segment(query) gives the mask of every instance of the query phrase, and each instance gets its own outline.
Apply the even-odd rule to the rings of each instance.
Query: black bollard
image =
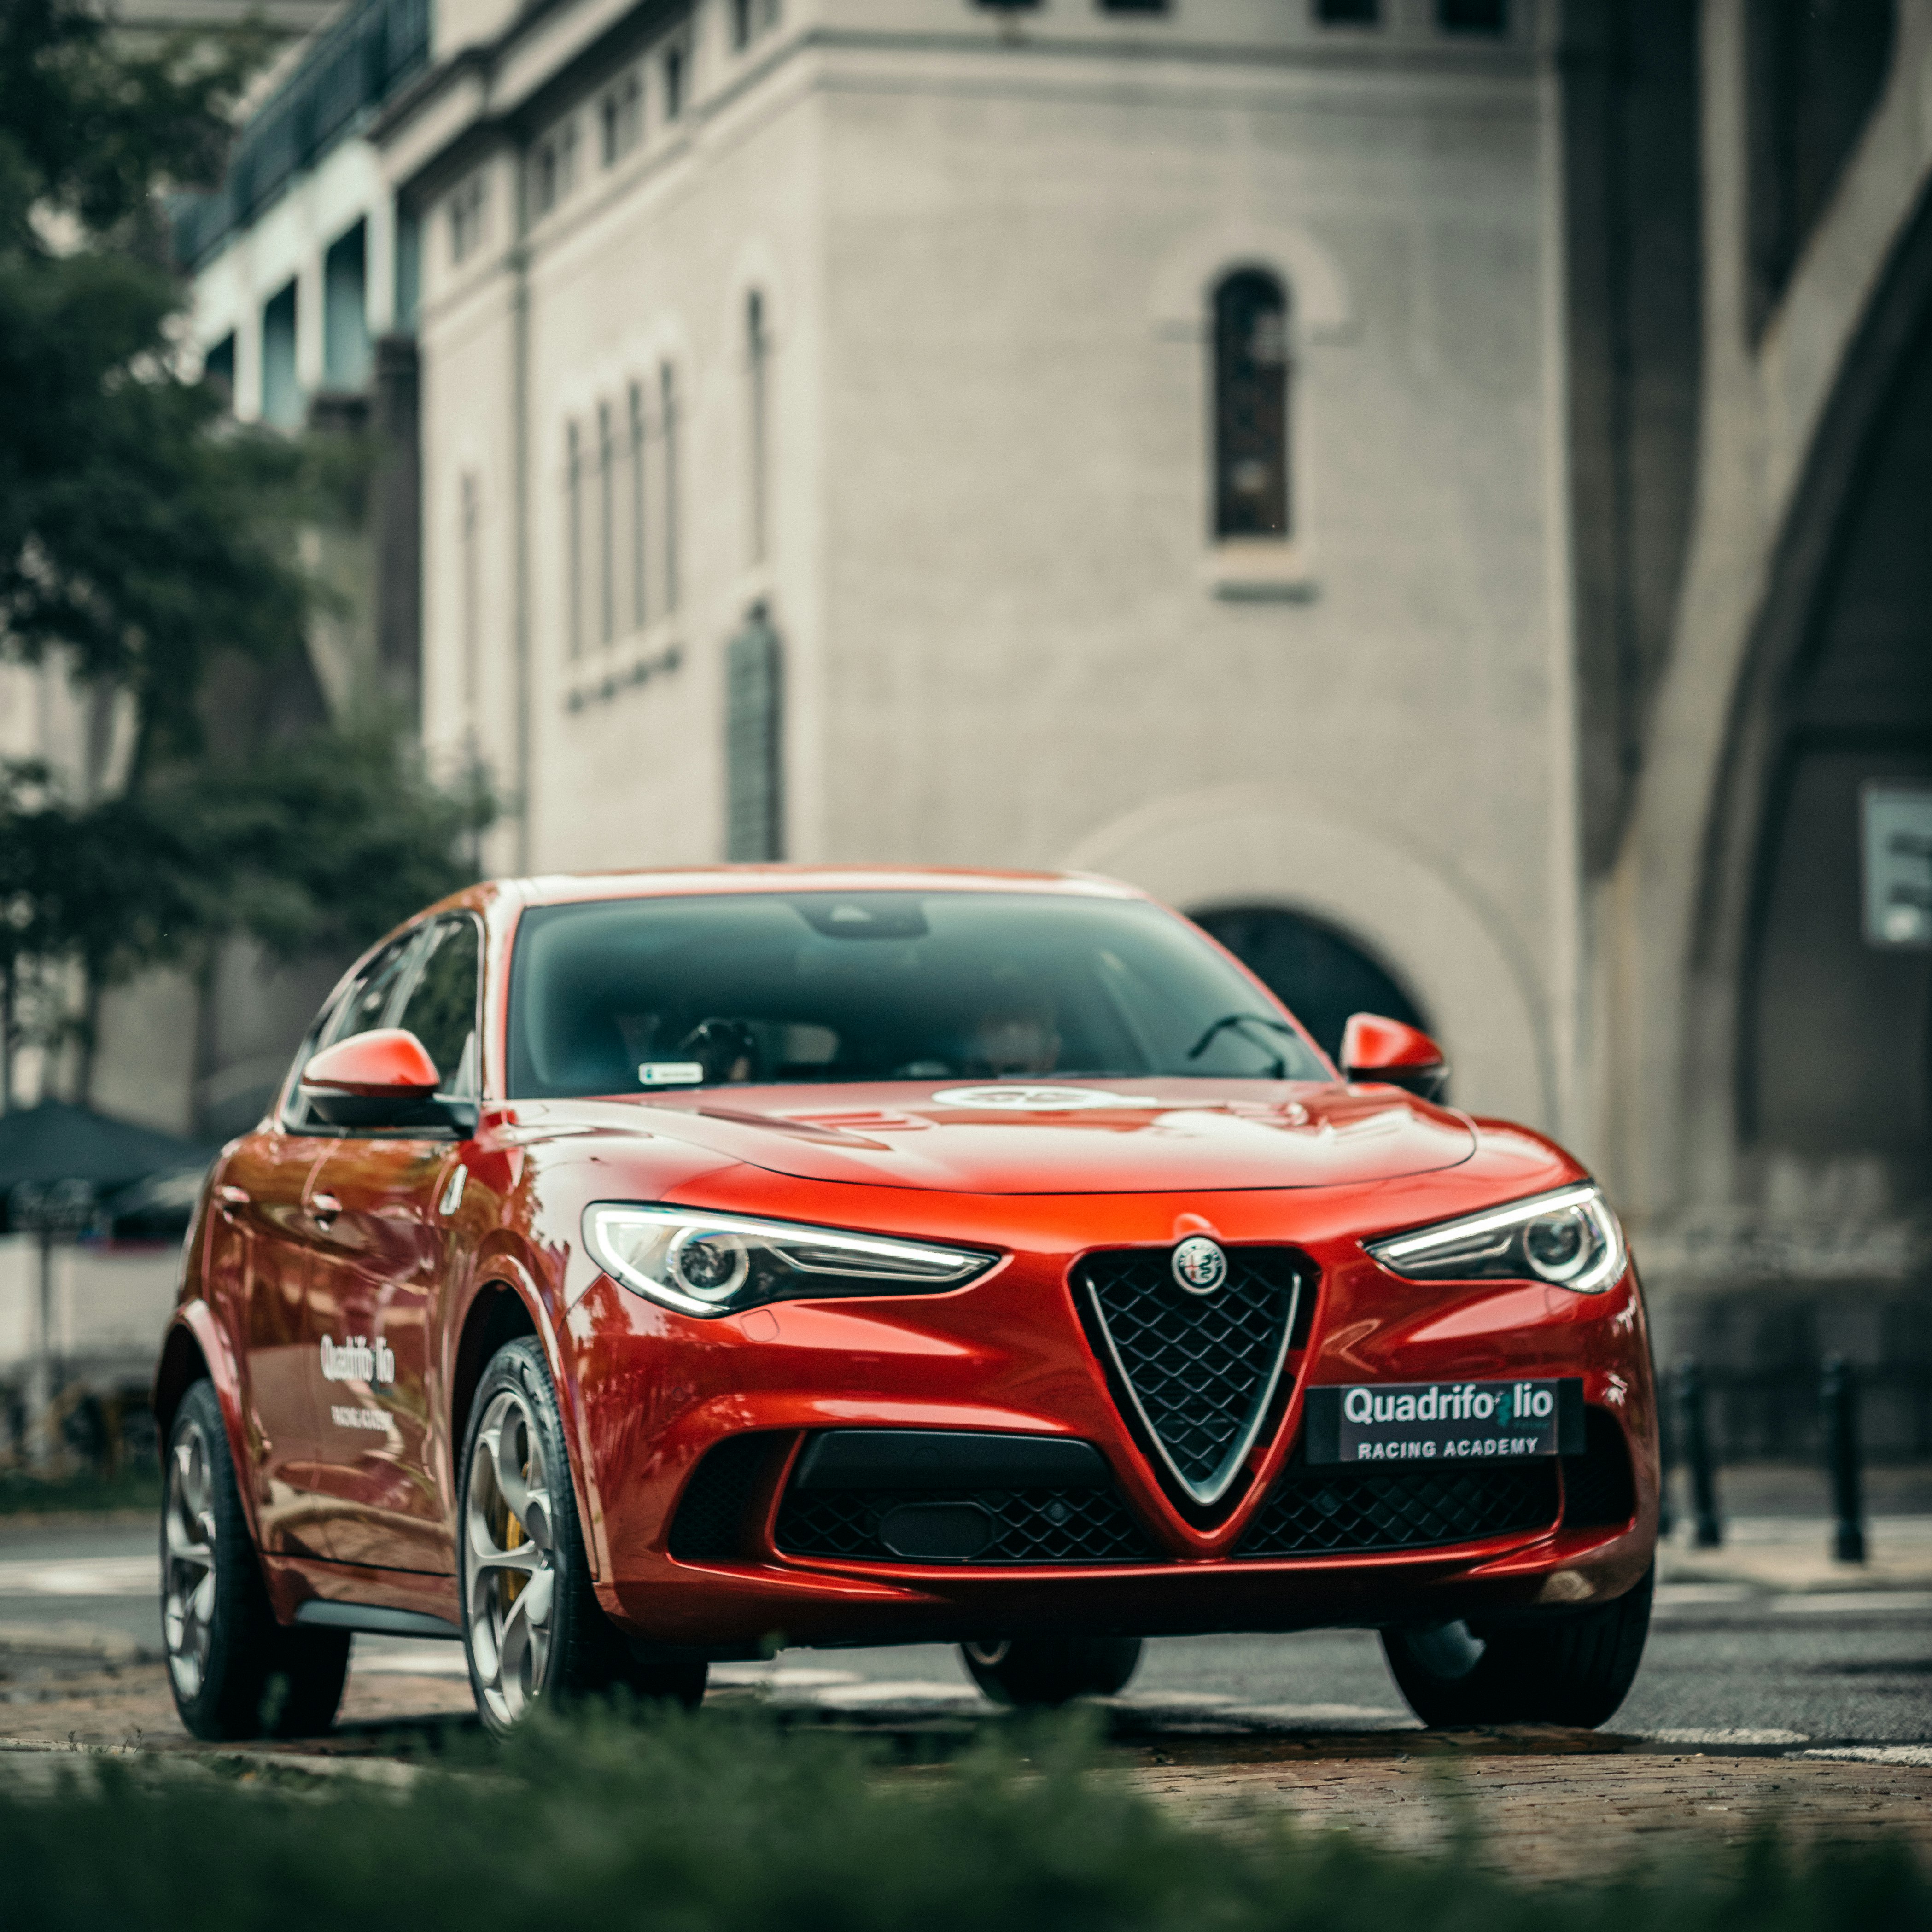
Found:
[[[1694,1358],[1686,1357],[1678,1364],[1675,1378],[1676,1415],[1679,1455],[1689,1477],[1696,1547],[1716,1548],[1722,1544],[1722,1530],[1718,1510],[1714,1468],[1706,1425],[1705,1388],[1700,1370]]]
[[[1855,1371],[1843,1356],[1834,1353],[1824,1358],[1821,1370],[1820,1394],[1827,1462],[1832,1486],[1834,1510],[1834,1555],[1839,1562],[1862,1564],[1868,1559],[1864,1522]]]

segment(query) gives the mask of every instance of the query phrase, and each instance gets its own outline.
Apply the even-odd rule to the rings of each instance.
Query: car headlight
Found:
[[[712,1317],[782,1298],[938,1292],[958,1288],[992,1268],[999,1257],[986,1252],[692,1209],[621,1203],[594,1203],[584,1211],[584,1233],[589,1252],[605,1273],[627,1288],[684,1313]]]
[[[1599,1293],[1613,1286],[1623,1274],[1626,1251],[1618,1222],[1594,1184],[1582,1184],[1409,1233],[1364,1244],[1367,1251],[1380,1264],[1406,1278],[1424,1280],[1540,1280],[1581,1293]]]

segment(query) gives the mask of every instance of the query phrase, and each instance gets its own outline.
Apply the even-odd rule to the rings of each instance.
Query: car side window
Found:
[[[414,1033],[439,1069],[440,1091],[454,1096],[473,1099],[479,1094],[477,1025],[480,944],[477,922],[466,914],[439,921],[432,928],[416,965],[414,981],[393,1024]]]
[[[394,995],[404,970],[421,934],[419,930],[406,934],[378,953],[341,995],[324,1007],[303,1040],[295,1060],[296,1074],[323,1046],[382,1024],[382,1016]],[[303,1100],[298,1083],[291,1089],[282,1123],[284,1131],[298,1134],[334,1133],[340,1131],[314,1117]]]
[[[325,1034],[322,1044],[328,1045],[390,1024],[386,1017],[421,934],[419,930],[406,934],[382,952],[352,986]]]

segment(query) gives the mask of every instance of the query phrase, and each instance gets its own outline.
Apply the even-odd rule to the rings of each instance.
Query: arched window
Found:
[[[677,610],[680,597],[680,434],[681,426],[681,400],[674,368],[668,361],[661,365],[659,374],[662,481],[659,493],[662,508],[663,532],[662,565],[663,608],[667,615]]]
[[[465,712],[473,718],[480,688],[481,562],[481,496],[479,478],[475,470],[465,470],[460,476],[460,626],[462,657],[462,689]]]
[[[727,860],[734,861],[772,862],[783,857],[784,814],[782,778],[782,647],[764,602],[753,604],[740,631],[728,642],[726,654],[725,806]]]
[[[748,391],[749,490],[748,515],[750,560],[754,562],[764,561],[767,550],[769,530],[769,452],[768,394],[770,343],[764,302],[755,290],[747,296],[746,314]]]
[[[1292,530],[1288,471],[1288,374],[1286,293],[1278,279],[1262,270],[1246,269],[1229,274],[1217,285],[1214,295],[1213,373],[1214,390],[1214,530],[1220,538],[1287,538]]]
[[[568,654],[573,660],[581,656],[584,644],[584,538],[583,509],[583,464],[580,436],[578,424],[574,420],[567,424],[566,448],[567,634]]]
[[[1295,1014],[1332,1059],[1337,1054],[1347,1018],[1358,1011],[1372,1012],[1428,1030],[1429,1022],[1391,974],[1356,941],[1325,923],[1280,908],[1248,906],[1193,914],[1196,922],[1244,962]]]
[[[615,500],[616,454],[611,412],[608,403],[599,403],[598,415],[598,530],[597,545],[598,637],[601,643],[608,645],[614,640],[616,632]]]

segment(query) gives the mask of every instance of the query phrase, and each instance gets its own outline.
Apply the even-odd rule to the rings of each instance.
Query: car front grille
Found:
[[[1168,1250],[1132,1250],[1089,1254],[1078,1264],[1077,1275],[1103,1328],[1100,1344],[1111,1343],[1116,1370],[1126,1381],[1138,1422],[1151,1432],[1171,1470],[1197,1504],[1213,1503],[1227,1491],[1281,1384],[1289,1324],[1294,1321],[1298,1295],[1312,1293],[1312,1274],[1304,1285],[1304,1263],[1295,1251],[1284,1248],[1228,1248],[1227,1279],[1211,1295],[1191,1294],[1174,1281]]]
[[[1132,1563],[1161,1559],[1114,1489],[1101,1489],[912,1491],[902,1489],[790,1490],[782,1508],[775,1538],[780,1552],[788,1556],[892,1562],[946,1562],[989,1564]],[[888,1545],[881,1528],[889,1516],[934,1506],[976,1509],[986,1516],[984,1546],[969,1556],[906,1556]]]
[[[1558,1515],[1559,1498],[1556,1460],[1446,1468],[1361,1468],[1354,1466],[1312,1466],[1301,1460],[1299,1450],[1280,1474],[1237,1552],[1241,1558],[1281,1557],[1430,1547],[1549,1526]]]

